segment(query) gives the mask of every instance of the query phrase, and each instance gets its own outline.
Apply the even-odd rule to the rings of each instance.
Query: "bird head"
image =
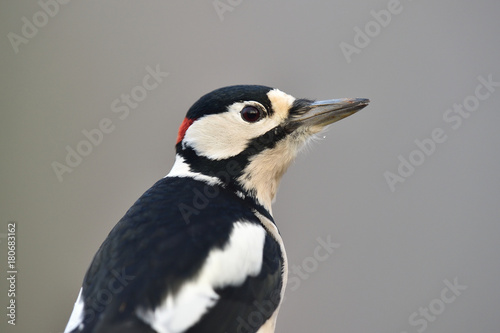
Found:
[[[183,176],[189,175],[206,181],[212,185],[217,184],[233,189],[240,197],[250,197],[270,211],[281,178],[300,150],[310,138],[321,131],[328,125],[346,117],[367,106],[369,100],[360,98],[317,101],[296,98],[279,90],[264,86],[252,85],[238,85],[217,89],[205,95],[192,105],[180,127],[176,145],[177,159],[170,175]]]

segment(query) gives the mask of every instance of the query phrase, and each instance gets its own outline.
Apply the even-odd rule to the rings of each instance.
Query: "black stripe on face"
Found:
[[[245,169],[249,163],[251,158],[265,150],[274,148],[279,141],[285,138],[287,134],[283,127],[279,126],[258,137],[251,140],[245,149],[240,154],[226,159],[218,160],[213,160],[204,156],[199,156],[193,148],[188,146],[183,148],[181,143],[177,144],[176,148],[179,155],[184,158],[185,163],[188,164],[190,171],[218,178],[226,188],[234,193],[241,192],[247,195],[244,200],[258,211],[269,219],[274,222],[272,217],[267,210],[256,199],[256,194],[254,190],[249,191],[244,189],[238,179],[242,176]]]
[[[278,142],[285,138],[287,134],[282,126],[277,126],[260,136],[252,139],[248,143],[245,149],[237,155],[226,159],[218,160],[214,160],[204,156],[199,156],[193,148],[189,146],[183,147],[181,142],[176,145],[177,153],[184,158],[185,162],[190,166],[191,171],[201,173],[206,175],[218,177],[223,183],[227,184],[231,183],[242,175],[245,168],[248,164],[251,157],[256,155],[267,149],[271,149],[275,147]]]
[[[235,86],[230,86],[217,89],[203,96],[191,106],[186,116],[188,118],[193,119],[200,118],[206,115],[222,113],[227,111],[227,107],[237,102],[252,101],[256,101],[264,105],[270,117],[274,113],[271,102],[266,94],[274,88],[264,86],[254,85],[237,85]]]

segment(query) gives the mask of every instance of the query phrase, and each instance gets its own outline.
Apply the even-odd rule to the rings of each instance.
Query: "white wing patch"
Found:
[[[200,275],[200,280],[208,283],[217,288],[223,287],[228,285],[237,286],[242,284],[248,276],[257,276],[261,270],[265,237],[266,231],[261,225],[245,222],[236,222],[230,236],[229,243],[222,249],[216,249],[211,251],[204,266]]]
[[[80,325],[84,326],[83,325],[84,309],[84,302],[82,298],[82,289],[80,289],[80,291],[72,312],[66,327],[64,333],[68,333],[72,331]]]
[[[265,229],[261,225],[245,222],[235,223],[228,242],[223,249],[213,249],[209,254],[205,263],[195,279],[185,283],[176,295],[168,295],[162,304],[154,310],[138,309],[137,315],[152,327],[159,333],[181,333],[197,322],[208,309],[214,306],[219,298],[214,289],[230,285],[235,286],[241,285],[248,276],[257,276],[261,270],[263,257],[263,251],[266,233]]]

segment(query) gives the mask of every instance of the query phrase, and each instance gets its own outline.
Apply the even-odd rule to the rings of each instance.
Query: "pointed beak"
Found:
[[[337,99],[318,101],[298,100],[297,105],[301,106],[290,111],[290,118],[285,126],[288,133],[292,132],[299,128],[305,127],[310,128],[315,132],[319,131],[326,126],[340,120],[353,114],[367,106],[369,102],[369,99],[359,98],[345,98],[341,99]]]

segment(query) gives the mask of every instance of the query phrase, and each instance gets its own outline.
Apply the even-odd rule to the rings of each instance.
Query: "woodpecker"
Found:
[[[368,105],[369,100],[360,98],[317,101],[295,98],[277,89],[255,85],[238,85],[217,89],[203,96],[191,106],[179,129],[176,145],[176,160],[170,172],[157,182],[138,199],[111,231],[97,252],[85,276],[65,333],[248,333],[270,333],[274,331],[287,280],[287,260],[284,245],[272,214],[272,206],[281,178],[299,151],[309,139],[329,125],[354,113]]]

